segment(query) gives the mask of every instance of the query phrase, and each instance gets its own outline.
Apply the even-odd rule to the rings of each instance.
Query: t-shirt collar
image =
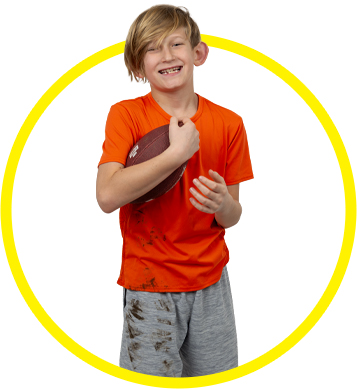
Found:
[[[160,113],[162,115],[169,121],[170,121],[171,116],[163,110],[159,104],[157,103],[153,97],[151,92],[150,92],[145,96],[147,96],[153,105]],[[194,116],[189,119],[193,122],[194,122],[199,118],[202,113],[203,109],[203,98],[199,95],[196,92],[196,94],[198,97],[198,108]]]

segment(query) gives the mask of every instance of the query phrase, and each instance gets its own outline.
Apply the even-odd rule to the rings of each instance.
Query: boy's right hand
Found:
[[[194,123],[187,117],[181,118],[179,122],[183,122],[183,124],[180,128],[179,123],[178,117],[171,117],[170,122],[169,130],[170,148],[175,152],[175,156],[180,159],[183,163],[191,158],[199,149],[199,133]]]

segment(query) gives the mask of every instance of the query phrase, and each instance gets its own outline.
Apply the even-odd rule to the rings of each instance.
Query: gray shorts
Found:
[[[123,289],[124,322],[120,358],[120,367],[140,373],[165,377],[188,377],[208,375],[232,369],[238,366],[238,359],[237,338],[232,298],[227,268],[224,266],[220,281],[202,290],[188,292],[158,293]]]

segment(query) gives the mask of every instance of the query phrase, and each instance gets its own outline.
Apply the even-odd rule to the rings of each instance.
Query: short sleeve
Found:
[[[225,179],[226,185],[230,185],[237,184],[244,181],[254,178],[252,168],[247,137],[247,136],[244,124],[241,118],[239,116],[239,122],[238,126],[228,147],[226,167],[225,175]]]
[[[98,166],[107,162],[118,162],[124,165],[126,164],[127,155],[134,144],[134,125],[128,112],[119,102],[111,107],[107,119],[105,129],[105,139],[102,148],[103,152]]]

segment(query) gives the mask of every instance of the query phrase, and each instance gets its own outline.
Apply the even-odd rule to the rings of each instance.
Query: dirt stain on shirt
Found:
[[[135,212],[134,212],[133,216],[136,220],[136,224],[143,223],[145,222],[144,217],[144,213],[142,211],[138,210]]]
[[[149,280],[147,279],[145,283],[142,283],[141,288],[142,286],[143,290],[145,290],[149,287],[155,289],[158,285],[155,280],[155,277]]]
[[[144,238],[146,237],[137,236],[135,239],[138,246],[144,247],[147,245],[151,245],[151,246],[155,245],[155,241],[160,240],[166,241],[166,235],[163,235],[161,229],[158,228],[154,226],[150,228],[149,237]],[[133,214],[137,221],[136,224],[142,223],[145,224],[144,217],[137,212]]]

